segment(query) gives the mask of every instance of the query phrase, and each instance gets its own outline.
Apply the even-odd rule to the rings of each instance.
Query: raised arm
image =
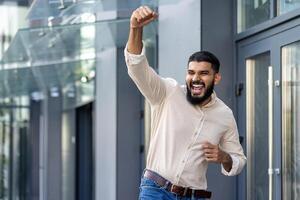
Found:
[[[143,27],[151,22],[157,18],[157,14],[149,8],[145,6],[142,6],[135,10],[132,14],[130,22],[130,27],[129,38],[127,44],[127,46],[124,51],[125,59],[128,70],[129,75],[145,98],[149,101],[151,105],[158,105],[163,101],[166,96],[167,91],[165,79],[162,78],[150,67],[146,57],[142,41]]]
[[[140,54],[142,51],[142,41],[143,31],[143,27],[151,22],[157,18],[157,14],[148,7],[146,6],[142,6],[138,8],[132,13],[132,15],[130,21],[130,29],[127,47],[128,52],[134,54]]]

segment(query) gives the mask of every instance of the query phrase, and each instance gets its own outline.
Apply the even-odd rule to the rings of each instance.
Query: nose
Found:
[[[200,81],[201,79],[199,75],[194,75],[192,79],[193,83],[195,81]]]

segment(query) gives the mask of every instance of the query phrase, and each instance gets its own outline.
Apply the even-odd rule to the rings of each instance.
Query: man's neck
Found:
[[[211,96],[208,98],[199,105],[201,107],[202,107],[206,105],[212,100],[212,96]]]

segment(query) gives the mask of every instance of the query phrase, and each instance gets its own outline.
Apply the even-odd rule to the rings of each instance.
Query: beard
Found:
[[[210,97],[214,90],[214,82],[213,82],[209,85],[208,85],[205,91],[203,96],[192,96],[191,91],[187,84],[186,83],[187,92],[186,97],[189,102],[193,105],[199,105],[201,104]]]

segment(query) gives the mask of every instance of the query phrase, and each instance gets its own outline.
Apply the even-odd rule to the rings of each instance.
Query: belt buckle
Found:
[[[174,184],[171,184],[171,186],[170,190],[173,194],[174,192],[173,193]]]

